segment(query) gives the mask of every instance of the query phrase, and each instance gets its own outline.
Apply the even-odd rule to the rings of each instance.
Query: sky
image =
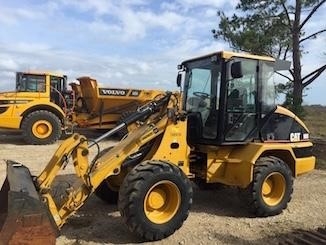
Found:
[[[67,74],[69,83],[82,76],[89,76],[95,78],[104,87],[157,89],[170,90],[176,90],[177,65],[184,60],[201,55],[221,50],[231,50],[228,44],[221,40],[215,40],[210,31],[218,26],[217,10],[224,10],[228,16],[233,15],[237,0],[119,0],[24,0],[0,0],[0,91],[14,90],[15,71],[52,71]],[[305,46],[306,52],[302,60],[304,74],[326,63],[326,33],[318,38],[308,42]],[[311,85],[304,98],[304,104],[321,104],[326,105],[326,72]],[[326,8],[325,4],[311,20],[305,29],[307,34],[326,27],[324,19],[326,15]]]

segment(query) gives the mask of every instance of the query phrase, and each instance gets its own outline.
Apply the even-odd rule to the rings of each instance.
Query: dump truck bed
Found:
[[[82,99],[87,110],[87,112],[94,114],[109,113],[121,113],[127,110],[132,111],[136,109],[138,105],[139,106],[154,99],[158,95],[164,93],[163,91],[157,90],[132,89],[124,88],[107,88],[99,87],[98,83],[95,79],[88,77],[78,77],[79,84],[72,84],[72,87],[78,97]]]

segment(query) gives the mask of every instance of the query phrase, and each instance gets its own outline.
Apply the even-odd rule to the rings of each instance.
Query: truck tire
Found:
[[[145,161],[134,167],[125,178],[120,188],[118,206],[121,215],[126,224],[131,231],[136,233],[143,238],[150,241],[162,239],[172,234],[179,229],[188,216],[192,201],[192,187],[190,182],[184,173],[176,166],[160,161]]]
[[[288,203],[291,199],[291,197],[293,190],[293,180],[292,173],[289,167],[285,162],[278,158],[271,156],[267,157],[262,157],[258,159],[254,167],[254,172],[253,181],[250,186],[249,197],[252,210],[255,214],[257,216],[263,217],[276,215],[282,212],[282,210],[286,208]]]
[[[61,136],[62,132],[61,127],[61,121],[56,115],[51,112],[43,110],[39,110],[31,113],[26,116],[23,120],[21,126],[22,134],[25,141],[29,144],[40,145],[51,144],[58,140]]]

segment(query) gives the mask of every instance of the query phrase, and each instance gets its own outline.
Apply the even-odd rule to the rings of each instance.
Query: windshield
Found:
[[[220,62],[214,61],[210,58],[205,59],[197,61],[190,62],[186,64],[185,88],[186,96],[186,101],[185,106],[187,111],[200,111],[200,107],[210,108],[212,105],[216,110],[218,106],[218,89],[220,85],[221,67]]]
[[[45,92],[45,77],[44,75],[40,75],[28,74],[17,73],[16,78],[16,90],[19,92]]]
[[[203,129],[203,138],[215,138],[217,134],[217,126],[216,117],[219,104],[219,94],[221,79],[221,62],[214,57],[209,57],[205,59],[189,62],[185,64],[186,73],[185,76],[185,85],[184,109],[189,113],[193,113],[197,114],[202,125]],[[214,128],[210,128],[211,125]]]

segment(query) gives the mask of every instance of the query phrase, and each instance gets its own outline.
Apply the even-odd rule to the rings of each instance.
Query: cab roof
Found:
[[[59,73],[46,71],[27,71],[25,72],[16,72],[19,73],[23,74],[36,75],[48,75],[52,76],[63,77],[64,75]]]
[[[230,59],[234,57],[246,58],[251,59],[276,62],[275,61],[275,59],[271,57],[267,56],[253,55],[254,54],[245,53],[241,53],[229,51],[219,51],[215,52],[201,56],[190,59],[182,62],[182,64],[201,59],[209,57],[216,56],[226,59]]]

